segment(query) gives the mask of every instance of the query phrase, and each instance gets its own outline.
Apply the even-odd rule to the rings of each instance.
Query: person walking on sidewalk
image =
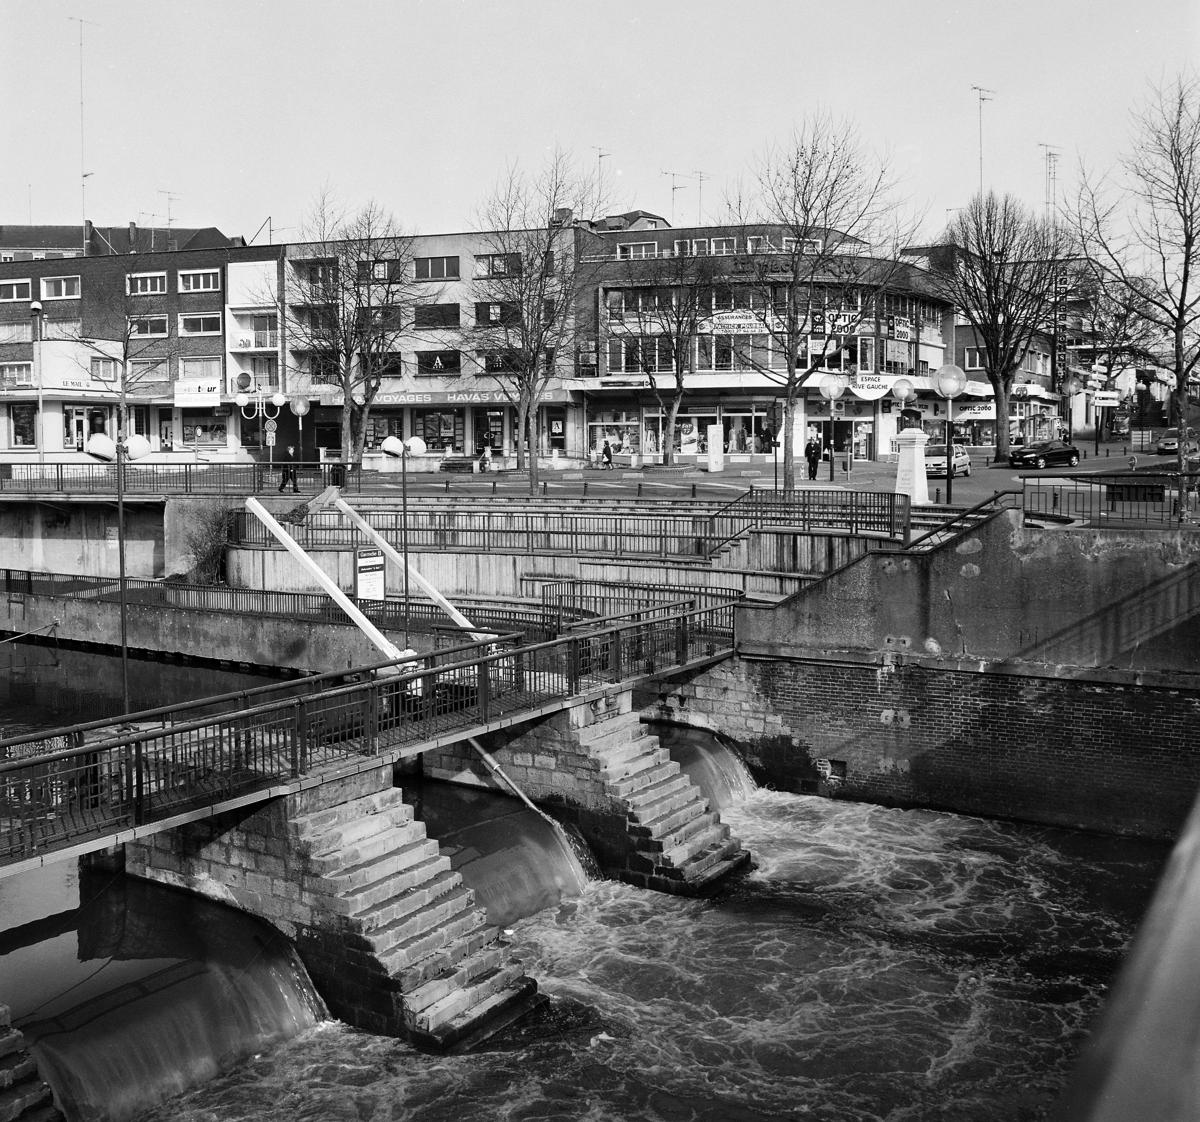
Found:
[[[282,494],[290,480],[293,493],[298,493],[297,458],[296,449],[294,445],[289,444],[284,454],[281,458],[281,478],[278,490]]]
[[[612,447],[607,437],[604,441],[601,454],[603,466],[605,470],[613,470],[613,452]]]
[[[808,470],[808,478],[811,482],[817,478],[817,472],[821,456],[821,445],[814,435],[807,442],[804,453]]]

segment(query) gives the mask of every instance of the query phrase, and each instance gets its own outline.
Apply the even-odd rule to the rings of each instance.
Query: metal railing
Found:
[[[195,612],[218,612],[245,616],[272,617],[355,626],[341,608],[324,593],[285,592],[126,578],[126,595],[139,606]],[[0,586],[7,595],[24,595],[58,599],[118,602],[120,595],[118,579],[4,568],[0,570]],[[458,604],[479,628],[502,634],[521,633],[528,637],[549,638],[564,626],[582,617],[580,613],[554,611],[537,604],[503,604],[459,598]],[[430,600],[410,599],[406,610],[403,599],[356,600],[358,608],[381,630],[398,632],[406,627],[422,630],[451,629],[446,612]]]
[[[576,695],[729,653],[733,621],[732,604],[613,625],[545,643],[504,650],[442,652],[356,671],[359,680],[331,686],[332,675],[291,685],[291,693],[277,687],[226,696],[227,708],[211,714],[213,699],[135,715],[110,724],[90,723],[0,742],[0,864],[9,864],[84,840],[101,838],[248,795],[264,792],[307,775],[351,763],[356,756],[397,758],[438,738],[460,738],[552,705],[563,706]]]
[[[1122,524],[1168,528],[1195,522],[1200,491],[1200,473],[1130,472],[1042,480],[1027,477],[1023,479],[1022,508],[1026,514],[1099,525]]]
[[[145,495],[160,497],[182,494],[259,494],[279,486],[279,464],[257,463],[247,464],[125,464],[123,484],[126,497]],[[0,493],[46,494],[50,493],[99,494],[108,495],[117,493],[116,465],[64,463],[60,464],[0,464]],[[319,490],[334,483],[350,492],[361,492],[362,475],[356,468],[334,463],[307,462],[297,465],[300,485],[307,490]]]

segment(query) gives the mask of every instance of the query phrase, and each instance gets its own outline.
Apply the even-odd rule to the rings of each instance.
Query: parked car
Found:
[[[1156,444],[1156,455],[1177,455],[1179,451],[1180,434],[1178,428],[1167,428],[1160,436]],[[1184,445],[1184,452],[1186,456],[1200,452],[1200,444],[1193,429],[1189,428],[1185,430]]]
[[[1054,439],[1031,443],[1010,452],[1009,461],[1012,467],[1030,467],[1041,469],[1054,464],[1064,464],[1072,467],[1079,463],[1081,457],[1077,448],[1061,440]]]
[[[941,476],[947,475],[947,466],[946,445],[928,445],[925,450],[926,475]],[[969,454],[963,446],[955,445],[953,455],[954,475],[971,476],[971,460]]]

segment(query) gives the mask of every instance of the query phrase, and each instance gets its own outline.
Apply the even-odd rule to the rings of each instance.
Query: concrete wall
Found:
[[[1005,511],[962,540],[927,554],[873,553],[770,611],[738,610],[738,651],[751,656],[798,657],[848,652],[909,654],[927,657],[1072,667],[1165,672],[1191,676],[1200,671],[1200,531],[1045,529],[1022,526],[1020,511]]]
[[[79,503],[48,499],[36,502],[0,502],[0,567],[117,577],[119,569],[116,527],[116,509],[114,500]],[[162,504],[126,503],[126,567],[128,576],[151,578],[164,575],[165,548]]]

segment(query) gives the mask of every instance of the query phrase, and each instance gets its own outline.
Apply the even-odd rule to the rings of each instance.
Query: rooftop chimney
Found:
[[[129,226],[129,253],[135,253],[138,251],[137,242],[137,227],[135,222],[130,221]]]
[[[82,252],[84,256],[90,255],[93,230],[93,223],[85,218],[83,225],[83,237]]]

